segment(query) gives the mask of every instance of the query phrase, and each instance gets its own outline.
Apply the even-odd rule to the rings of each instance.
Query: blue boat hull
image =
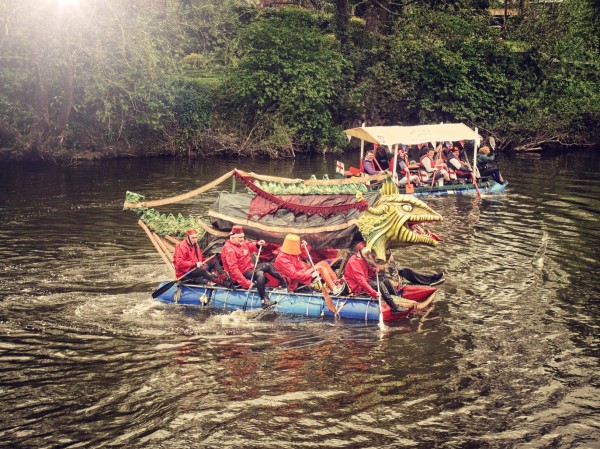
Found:
[[[417,196],[437,196],[460,195],[473,195],[478,192],[473,184],[457,184],[453,185],[435,186],[431,188],[427,187],[423,187],[415,188],[414,195]],[[478,186],[481,193],[500,193],[504,191],[508,184],[508,181],[504,184],[497,183],[491,179],[490,181],[479,184]],[[402,188],[400,192],[404,192]]]
[[[246,310],[261,309],[261,302],[257,291],[235,290],[219,287],[174,284],[170,289],[155,298],[166,303],[175,303],[200,307],[210,307],[231,310]],[[311,293],[291,293],[284,290],[276,291],[269,292],[270,301],[277,303],[271,308],[280,313],[314,318],[323,317],[333,318],[336,314],[328,309],[322,295],[317,292]],[[339,310],[338,316],[344,319],[349,319],[367,321],[378,321],[380,312],[379,302],[370,298],[342,297],[331,297],[337,311]],[[412,309],[396,314],[390,314],[388,306],[383,304],[384,321],[391,321],[403,318],[409,315]],[[163,282],[159,286],[159,288],[167,283]]]

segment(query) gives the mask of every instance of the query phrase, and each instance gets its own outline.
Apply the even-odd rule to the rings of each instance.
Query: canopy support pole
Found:
[[[476,160],[477,158],[477,154],[480,142],[479,139],[478,129],[476,126],[475,130],[474,145],[473,166],[473,173],[475,177],[480,177],[476,175],[478,174],[477,166],[477,162]]]
[[[360,153],[360,159],[359,164],[360,172],[364,174],[363,169],[364,149],[364,139],[361,138]],[[366,127],[365,126],[365,122],[362,123],[362,128]]]
[[[397,169],[398,163],[398,144],[393,145],[394,151],[394,164],[392,172],[392,177],[397,185],[398,181]]]

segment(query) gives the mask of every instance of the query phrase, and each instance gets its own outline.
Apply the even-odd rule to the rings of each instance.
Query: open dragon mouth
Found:
[[[422,236],[430,238],[437,242],[443,242],[444,239],[431,231],[424,227],[422,222],[409,221],[407,224],[408,229],[413,233]]]

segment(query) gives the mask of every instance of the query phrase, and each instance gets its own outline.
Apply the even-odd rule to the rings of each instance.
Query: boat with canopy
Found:
[[[365,142],[373,144],[375,148],[380,145],[388,147],[393,153],[393,161],[398,161],[398,152],[400,147],[408,149],[412,146],[431,145],[435,148],[447,142],[451,143],[473,141],[473,155],[469,157],[463,145],[464,160],[470,165],[470,160],[477,176],[477,152],[482,140],[477,128],[473,129],[462,123],[444,123],[442,124],[407,126],[364,126],[348,129],[344,131],[349,140],[355,138],[360,140],[360,157],[361,165],[365,154]],[[489,178],[473,178],[469,182],[447,185],[435,185],[419,187],[411,186],[410,181],[405,188],[406,193],[412,193],[417,196],[471,194],[483,192],[496,193],[502,192],[509,183],[501,184]],[[348,174],[353,175],[361,174],[362,170],[356,169],[347,172],[338,164],[337,174],[341,177]],[[397,163],[392,163],[391,171],[391,178],[398,182]],[[490,143],[494,142],[491,137]],[[495,143],[490,146],[495,147]]]

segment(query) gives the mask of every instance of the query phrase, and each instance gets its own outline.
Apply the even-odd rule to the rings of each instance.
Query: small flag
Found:
[[[345,173],[345,168],[343,163],[339,161],[336,161],[336,173],[338,173],[344,175]]]

